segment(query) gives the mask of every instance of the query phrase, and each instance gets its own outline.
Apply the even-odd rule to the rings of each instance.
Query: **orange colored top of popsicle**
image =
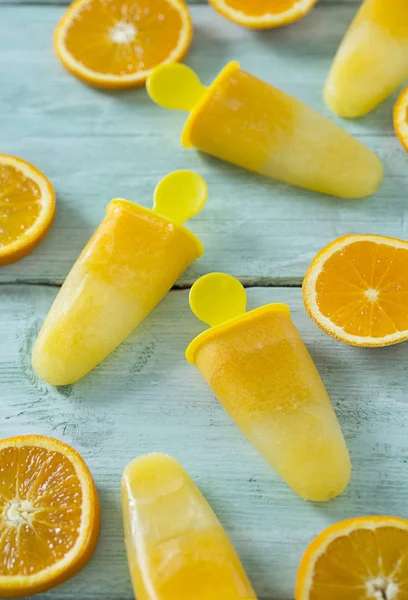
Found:
[[[190,113],[182,132],[181,140],[183,147],[188,148],[193,146],[191,139],[191,131],[194,121],[223,81],[240,69],[240,64],[236,61],[230,61],[221,71],[208,88],[203,85],[194,71],[185,65],[179,63],[165,64],[156,68],[150,76],[147,83],[147,90],[152,99],[161,106],[173,110],[184,110]]]
[[[107,212],[118,209],[127,210],[131,213],[141,216],[145,215],[147,220],[155,219],[176,228],[189,238],[197,248],[197,258],[201,257],[204,251],[201,241],[188,229],[181,224],[200,212],[206,201],[208,193],[206,182],[200,175],[191,171],[182,170],[172,172],[162,179],[155,188],[153,208],[150,209],[125,199],[118,198],[111,201],[107,207]]]
[[[201,320],[211,327],[199,335],[190,343],[186,351],[186,358],[191,364],[195,364],[196,353],[203,344],[231,329],[238,327],[244,322],[248,327],[251,322],[257,319],[264,313],[277,312],[285,313],[290,317],[290,310],[288,306],[282,303],[271,303],[246,312],[246,293],[242,284],[235,278],[224,273],[210,273],[197,280],[191,288],[189,300],[192,312]]]

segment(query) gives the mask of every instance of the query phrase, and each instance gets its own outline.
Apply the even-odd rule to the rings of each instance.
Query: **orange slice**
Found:
[[[192,23],[187,6],[183,0],[76,0],[68,9],[56,28],[54,38],[54,48],[60,60],[67,69],[86,83],[103,88],[124,88],[142,86],[154,67],[169,62],[180,61],[188,51],[192,36]]]
[[[69,578],[81,569],[93,554],[99,533],[99,503],[96,489],[89,471],[81,456],[69,446],[53,438],[31,435],[0,440],[0,598],[20,597],[49,589]]]
[[[53,221],[55,210],[55,194],[51,183],[42,173],[33,166],[22,159],[6,155],[0,154],[0,266],[16,261],[32,251],[46,235]]]
[[[402,145],[407,152],[408,150],[408,87],[403,90],[403,91],[400,95],[395,105],[394,110],[394,125],[395,131]]]
[[[303,297],[306,308],[311,318],[328,334],[347,344],[370,347],[392,345],[408,339],[408,242],[396,239],[375,235],[348,235],[338,239],[323,249],[314,259],[306,274],[303,285]]]
[[[209,0],[210,4],[222,15],[228,19],[238,24],[249,28],[260,29],[274,28],[289,24],[302,18],[313,8],[318,0]]]
[[[393,517],[362,517],[341,522],[330,527],[318,536],[308,548],[301,562],[298,573],[295,600],[408,600],[408,521]]]

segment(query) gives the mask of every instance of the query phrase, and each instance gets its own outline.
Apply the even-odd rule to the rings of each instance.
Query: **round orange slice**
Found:
[[[374,235],[348,235],[338,239],[323,249],[314,259],[306,274],[303,284],[303,297],[307,311],[312,319],[328,334],[346,344],[371,347],[392,345],[408,339],[408,242],[397,239]]]
[[[402,145],[407,152],[408,150],[408,87],[403,90],[395,104],[393,117],[394,119],[394,128],[397,135]]]
[[[328,528],[316,538],[308,548],[301,562],[298,573],[295,600],[406,600],[408,596],[408,521],[393,517],[380,517],[357,518],[338,523]]]
[[[69,446],[53,438],[31,435],[0,440],[0,597],[5,598],[19,597],[44,591],[64,581],[79,571],[92,556],[99,534],[99,503],[96,489],[89,471],[81,456]]]
[[[313,8],[318,0],[209,0],[210,4],[222,15],[228,19],[238,24],[249,28],[260,29],[274,28],[289,24],[302,18]]]
[[[168,62],[180,61],[188,51],[192,37],[192,24],[188,8],[183,0],[76,0],[68,9],[56,28],[54,38],[54,48],[60,60],[67,69],[86,83],[103,88],[125,88],[141,86],[155,67]]]
[[[46,235],[53,221],[55,210],[55,194],[51,183],[43,174],[32,165],[21,159],[11,156],[0,154],[0,265],[4,265],[18,260],[33,250]]]

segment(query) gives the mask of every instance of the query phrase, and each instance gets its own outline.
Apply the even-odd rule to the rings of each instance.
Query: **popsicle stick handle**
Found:
[[[147,83],[147,91],[152,100],[159,105],[165,108],[176,110],[184,110],[189,112],[195,107],[207,90],[202,84],[194,71],[185,65],[178,63],[168,63],[155,68],[149,77]]]
[[[202,321],[211,326],[215,326],[241,315],[245,313],[247,300],[245,289],[237,279],[225,273],[211,273],[203,276],[194,283],[191,289],[189,297],[189,301],[192,312]]]
[[[181,224],[195,215],[201,210],[205,203],[208,195],[208,190],[206,182],[201,176],[194,172],[186,170],[181,170],[170,173],[161,180],[156,187],[154,194],[154,202],[153,211],[166,217],[176,223]]]

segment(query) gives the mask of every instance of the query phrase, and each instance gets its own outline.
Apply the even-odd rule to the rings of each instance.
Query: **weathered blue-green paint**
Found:
[[[224,270],[241,277],[294,278],[300,281],[310,260],[321,247],[339,235],[350,232],[376,232],[408,238],[407,207],[408,175],[406,154],[393,134],[391,114],[392,100],[384,103],[376,112],[361,120],[343,122],[345,127],[379,152],[385,163],[386,180],[374,197],[364,200],[340,200],[311,193],[253,175],[191,150],[182,149],[179,140],[185,116],[181,113],[166,111],[152,104],[144,90],[105,92],[88,87],[66,72],[54,55],[51,45],[52,31],[64,9],[56,6],[7,6],[0,10],[0,147],[2,152],[21,155],[47,173],[55,184],[58,200],[56,223],[45,242],[24,261],[0,270],[0,281],[12,282],[20,278],[61,283],[80,250],[103,215],[105,206],[114,196],[122,196],[149,205],[155,184],[162,175],[176,168],[194,168],[208,180],[210,197],[205,210],[190,225],[207,246],[204,258],[187,272],[181,281],[189,283],[198,275],[213,269]],[[205,6],[192,7],[196,33],[188,61],[207,83],[229,59],[239,59],[243,67],[292,93],[329,116],[322,99],[322,89],[331,61],[346,25],[353,13],[353,6],[319,6],[299,24],[273,31],[251,32],[230,23]]]
[[[0,0],[0,5],[13,4],[22,4],[26,5],[30,4],[35,5],[41,4],[62,5],[70,4],[72,2],[69,0]],[[320,5],[325,5],[329,4],[342,6],[347,5],[358,6],[361,2],[361,0],[318,0]],[[192,5],[201,4],[207,5],[209,0],[185,0],[187,3]]]
[[[407,345],[375,351],[347,348],[323,334],[304,314],[300,289],[278,287],[299,284],[312,257],[326,243],[346,232],[375,232],[408,238],[407,190],[408,182],[407,157],[394,137],[391,119],[392,99],[364,119],[342,123],[380,154],[386,166],[386,180],[375,197],[362,201],[344,201],[324,197],[265,180],[180,147],[179,136],[184,117],[152,106],[144,90],[112,93],[94,90],[77,81],[60,66],[51,49],[51,33],[65,7],[54,5],[0,0],[0,152],[17,154],[33,162],[53,179],[58,197],[57,219],[46,241],[26,259],[0,270],[0,420],[2,437],[33,432],[55,436],[75,446],[89,462],[101,495],[103,523],[100,545],[91,564],[75,579],[39,598],[43,600],[130,600],[132,596],[122,540],[119,483],[124,465],[137,454],[157,449],[177,456],[202,488],[234,541],[262,600],[292,600],[296,567],[307,542],[330,522],[355,515],[388,513],[407,517],[408,448],[404,424],[408,419],[406,357]],[[201,328],[188,309],[187,290],[173,290],[143,325],[109,359],[77,385],[57,389],[40,382],[31,371],[30,350],[39,327],[63,278],[103,214],[105,205],[117,195],[149,205],[154,186],[162,175],[176,168],[194,168],[208,180],[210,195],[206,208],[190,225],[206,245],[206,255],[181,278],[178,287],[188,287],[197,276],[212,270],[226,270],[253,286],[249,291],[250,307],[277,300],[288,302],[331,395],[351,451],[354,468],[352,483],[344,496],[322,507],[302,502],[285,487],[231,423],[199,375],[184,359],[184,348]],[[224,20],[205,5],[191,8],[197,32],[187,62],[207,81],[230,59],[239,59],[243,67],[285,89],[328,115],[320,93],[335,50],[356,8],[357,1],[322,0],[305,20],[287,28],[263,33],[247,31]]]
[[[234,426],[197,371],[184,358],[185,346],[203,329],[188,308],[188,291],[172,291],[139,329],[107,360],[79,383],[59,389],[39,381],[30,367],[30,350],[39,327],[57,291],[49,286],[1,285],[0,308],[1,335],[0,342],[0,419],[2,436],[36,432],[57,437],[73,445],[84,456],[94,475],[102,499],[102,526],[101,541],[94,559],[83,572],[68,583],[39,598],[50,600],[131,600],[131,594],[121,528],[120,479],[123,468],[132,457],[143,452],[159,450],[172,454],[183,463],[209,499],[235,544],[260,597],[269,600],[291,600],[296,569],[303,550],[312,537],[333,521],[363,514],[392,514],[407,516],[407,438],[404,424],[408,421],[406,345],[374,351],[347,347],[326,336],[308,318],[302,305],[300,289],[252,288],[248,289],[249,309],[273,301],[284,301],[292,308],[293,318],[312,354],[328,389],[350,448],[354,471],[351,485],[343,496],[327,504],[319,505],[303,502],[279,479]]]

